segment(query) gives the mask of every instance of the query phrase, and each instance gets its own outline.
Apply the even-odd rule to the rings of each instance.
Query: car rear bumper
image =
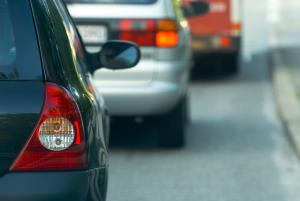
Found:
[[[181,96],[181,86],[176,84],[168,83],[155,83],[150,86],[146,87],[126,88],[116,88],[102,91],[111,115],[120,116],[143,116],[159,114],[167,112],[171,108],[176,104]]]
[[[116,81],[112,85],[99,81],[95,80],[95,84],[104,97],[108,107],[109,113],[114,116],[144,116],[164,114],[173,108],[178,102],[187,92],[187,86],[189,78],[190,67],[188,62],[166,62],[162,61],[158,63],[156,72],[154,72],[153,79],[147,84],[139,84],[139,82],[128,84]]]
[[[0,178],[0,200],[7,201],[61,201],[71,200],[74,201],[104,201],[106,194],[106,177],[107,171],[104,167],[103,169],[97,169],[86,171],[60,172],[48,172],[26,173],[9,173],[1,177]],[[102,185],[104,186],[98,186],[98,184]]]
[[[193,52],[196,56],[200,54],[222,53],[226,53],[239,52],[241,47],[241,38],[238,36],[229,36],[230,41],[230,45],[228,47],[224,47],[220,44],[221,36],[195,36],[193,37],[192,38],[192,46]]]

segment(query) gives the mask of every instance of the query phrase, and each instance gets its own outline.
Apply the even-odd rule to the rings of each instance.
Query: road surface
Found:
[[[266,55],[256,55],[251,62],[242,64],[242,71],[237,77],[212,79],[199,81],[190,85],[192,121],[188,129],[187,140],[187,146],[181,150],[163,150],[156,147],[155,130],[149,125],[144,125],[120,129],[114,133],[113,146],[111,153],[110,179],[108,201],[239,201],[298,201],[300,197],[300,170],[299,161],[290,145],[278,116],[273,96],[271,82],[269,78],[268,62]]]
[[[276,45],[287,40],[291,41],[295,35],[282,30],[291,22],[291,16],[299,16],[295,14],[287,15],[288,11],[295,11],[295,1],[271,0],[277,3],[277,7],[269,8],[267,2],[259,0],[251,1],[246,0],[244,11],[244,60],[241,65],[241,73],[235,77],[205,79],[192,83],[190,87],[191,101],[191,114],[192,120],[188,129],[187,140],[187,146],[181,150],[164,150],[156,147],[157,133],[151,123],[146,123],[139,125],[115,128],[112,141],[110,175],[108,201],[268,201],[300,201],[300,168],[299,161],[286,136],[285,131],[278,115],[270,77],[269,64],[267,54],[269,42]],[[293,42],[284,42],[285,45]],[[297,33],[294,29],[291,33]]]

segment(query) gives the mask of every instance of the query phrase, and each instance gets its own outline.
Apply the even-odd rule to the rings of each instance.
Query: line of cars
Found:
[[[0,201],[7,201],[105,201],[107,186],[109,120],[103,99],[94,86],[91,76],[98,68],[105,67],[113,70],[129,68],[136,65],[140,57],[140,51],[136,45],[132,43],[117,41],[106,42],[103,46],[101,52],[91,54],[86,52],[71,18],[62,0],[0,0],[0,89],[1,93],[0,102]]]
[[[107,69],[100,69],[96,71],[93,78],[96,86],[107,101],[109,111],[115,120],[121,117],[141,118],[152,121],[159,133],[159,144],[164,147],[182,147],[185,142],[185,130],[189,117],[189,108],[188,104],[189,96],[187,89],[191,68],[197,64],[196,68],[202,68],[201,61],[210,61],[219,63],[216,70],[231,74],[238,73],[241,39],[241,21],[240,0],[63,0],[68,4],[68,9],[76,24],[88,51],[96,53],[107,40],[125,40],[134,42],[140,46],[142,58],[139,64],[133,69],[117,72]]]
[[[105,201],[107,186],[109,128],[110,114],[113,118],[124,117],[137,117],[152,120],[160,132],[159,144],[164,147],[178,148],[184,145],[185,128],[189,120],[188,101],[188,83],[193,61],[192,40],[190,36],[190,29],[186,18],[193,18],[209,11],[208,1],[196,1],[186,2],[179,0],[23,0],[0,0],[0,26],[6,29],[0,29],[0,90],[2,95],[0,99],[0,200],[11,201],[41,201],[52,200]]]
[[[68,4],[68,8],[75,22],[89,52],[98,52],[102,44],[108,40],[126,40],[136,42],[141,48],[142,58],[139,64],[135,68],[124,71],[120,71],[116,73],[107,69],[100,69],[94,73],[94,77],[95,85],[104,96],[107,101],[110,114],[116,117],[124,116],[129,117],[137,117],[152,120],[158,129],[159,133],[159,142],[162,147],[182,147],[184,143],[185,128],[188,121],[188,83],[190,75],[190,71],[193,64],[193,58],[189,28],[185,16],[191,16],[206,12],[207,8],[207,4],[202,2],[193,2],[193,8],[199,9],[191,9],[192,7],[187,6],[182,9],[181,1],[177,0],[71,0],[64,0]]]

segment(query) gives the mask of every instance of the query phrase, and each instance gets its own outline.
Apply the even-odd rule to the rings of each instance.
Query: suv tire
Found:
[[[187,119],[186,111],[187,105],[187,98],[184,98],[178,103],[176,107],[166,114],[159,117],[158,121],[159,133],[159,143],[161,147],[170,148],[180,148],[184,146],[185,142],[185,134]]]

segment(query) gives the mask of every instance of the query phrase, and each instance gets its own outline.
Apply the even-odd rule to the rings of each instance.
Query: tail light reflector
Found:
[[[120,21],[120,33],[119,38],[122,40],[126,40],[134,42],[141,46],[153,46],[166,48],[170,47],[174,47],[178,44],[179,40],[178,33],[178,27],[176,21],[169,19],[161,19],[157,20],[151,19],[126,19]]]
[[[32,135],[10,169],[12,171],[27,171],[60,170],[67,170],[82,169],[86,168],[86,156],[83,130],[81,116],[76,103],[72,96],[69,92],[55,84],[49,83],[45,83],[45,99],[43,108],[37,125]]]

